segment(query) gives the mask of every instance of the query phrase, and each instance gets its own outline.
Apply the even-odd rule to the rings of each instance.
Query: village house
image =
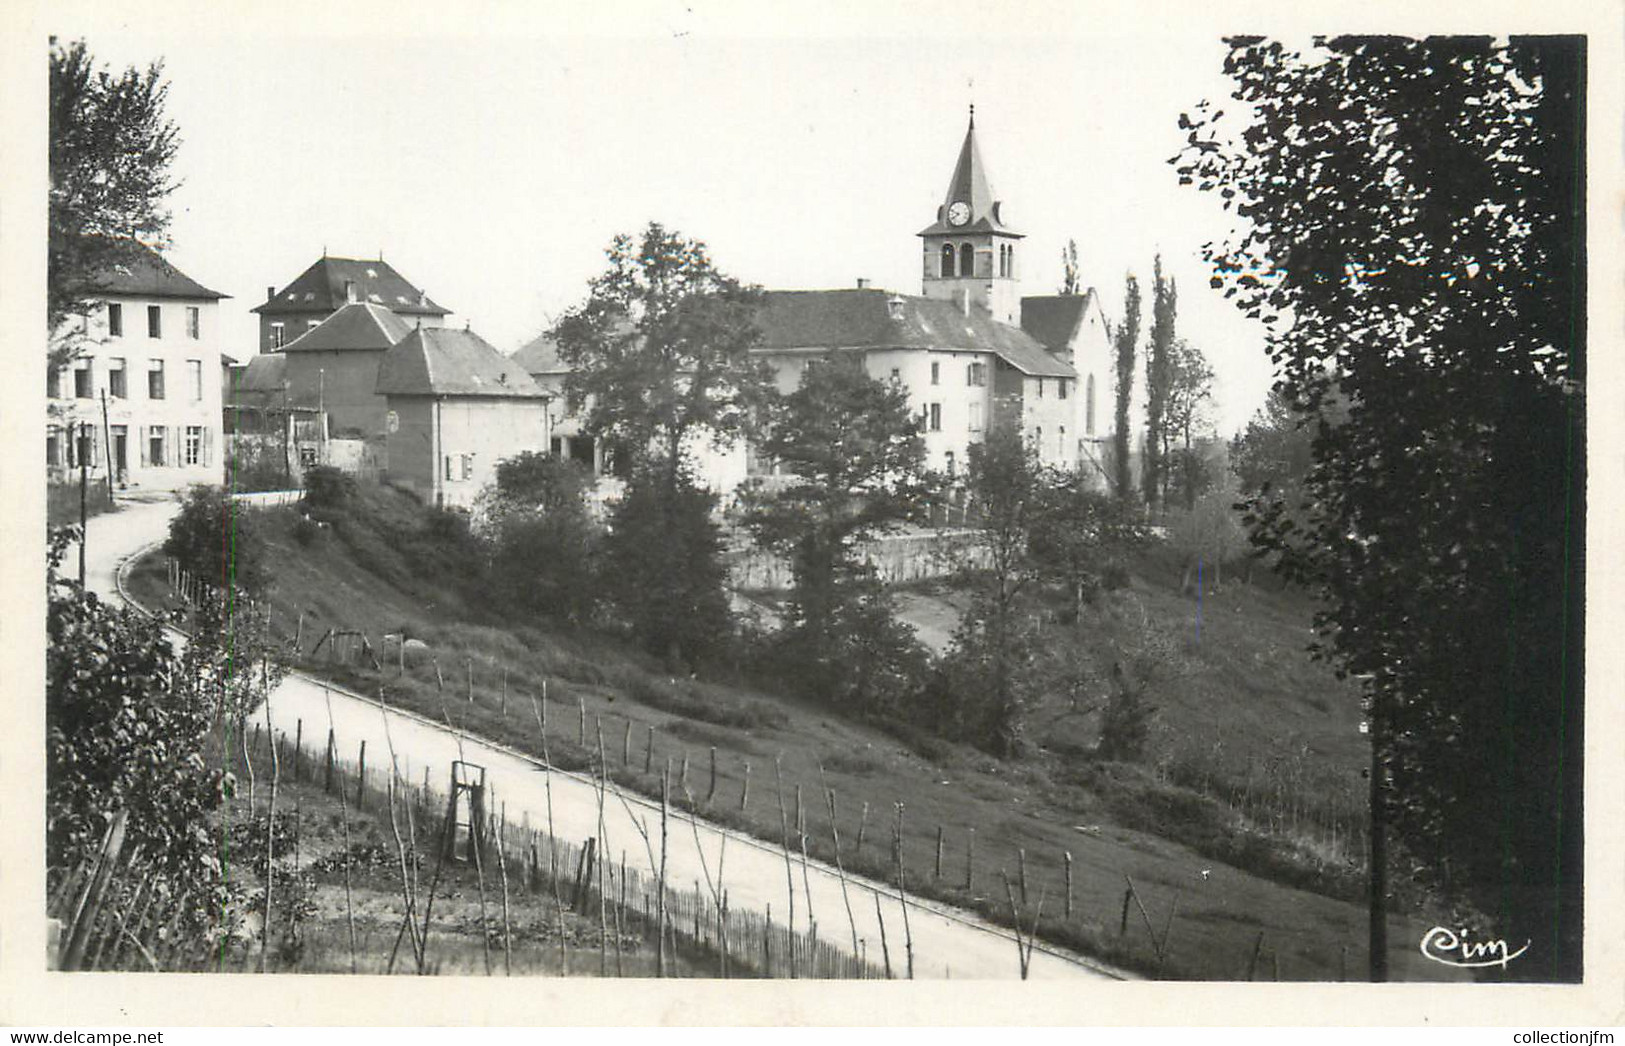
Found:
[[[472,331],[419,326],[385,353],[378,369],[376,392],[387,400],[387,482],[411,491],[430,505],[471,508],[482,489],[494,480],[497,463],[525,452],[546,452],[550,445],[548,395],[524,370]]]
[[[370,260],[330,257],[325,254],[279,292],[275,287],[267,287],[266,301],[250,311],[259,316],[261,353],[279,351],[346,305],[359,302],[380,306],[402,318],[408,328],[419,323],[431,327],[443,326],[449,311],[431,300],[426,293],[411,284],[381,258]]]
[[[48,420],[46,450],[48,479],[55,482],[76,478],[81,460],[87,464],[90,479],[122,488],[169,490],[195,483],[222,482],[221,387],[218,304],[225,295],[199,284],[150,248],[140,247],[127,261],[98,276],[91,294],[97,305],[81,320],[78,355],[63,369],[47,369]]]

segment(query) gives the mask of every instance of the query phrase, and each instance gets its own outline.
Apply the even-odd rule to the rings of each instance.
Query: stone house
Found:
[[[105,483],[110,476],[116,487],[167,490],[197,483],[222,482],[220,300],[228,296],[209,289],[174,267],[156,251],[142,245],[127,261],[98,276],[90,294],[97,304],[88,314],[70,321],[82,325],[72,336],[79,347],[78,355],[63,369],[48,368],[46,460],[49,481],[75,480],[81,460],[94,481]]]
[[[427,503],[447,507],[471,508],[481,490],[495,479],[496,463],[526,451],[546,452],[550,446],[549,396],[524,370],[470,330],[418,327],[384,354],[377,373],[376,392],[387,400],[387,482],[410,490]]]

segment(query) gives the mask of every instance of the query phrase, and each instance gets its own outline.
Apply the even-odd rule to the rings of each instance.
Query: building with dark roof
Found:
[[[366,260],[332,257],[324,255],[280,291],[268,286],[266,302],[250,310],[260,317],[260,352],[276,351],[303,335],[343,306],[354,303],[372,304],[404,318],[406,325],[442,326],[450,311],[431,300],[425,292],[410,283],[382,259]]]
[[[72,338],[78,354],[62,369],[47,369],[47,474],[52,481],[74,478],[83,460],[94,483],[111,481],[115,487],[169,490],[195,483],[222,482],[222,368],[218,321],[219,301],[228,296],[211,289],[176,268],[156,250],[137,244],[121,261],[95,276],[84,292],[94,305],[86,315],[69,321],[82,327]]]
[[[412,333],[413,325],[390,310],[371,303],[356,302],[343,305],[276,353],[262,353],[250,360],[249,371],[261,379],[271,371],[263,361],[272,356],[283,361],[275,369],[284,387],[271,392],[257,387],[241,390],[244,396],[273,399],[260,405],[326,413],[330,435],[342,439],[357,439],[382,444],[387,410],[384,398],[375,391],[381,361],[386,351]],[[234,395],[232,400],[248,406],[251,401]]]
[[[470,330],[418,327],[385,353],[377,371],[376,392],[387,401],[387,479],[434,505],[465,507],[472,505],[480,490],[494,479],[497,462],[527,451],[547,452],[550,440],[548,394],[515,362]]]
[[[965,468],[969,449],[995,424],[1017,424],[1047,466],[1087,470],[1103,484],[1109,471],[1103,455],[1110,442],[1113,366],[1108,326],[1096,295],[1020,296],[1020,240],[992,191],[972,115],[946,190],[932,222],[918,233],[924,244],[921,295],[904,295],[860,284],[847,290],[768,290],[757,319],[763,337],[756,352],[772,366],[781,393],[794,390],[810,364],[830,354],[860,356],[870,377],[902,385],[921,420],[929,466],[953,474]],[[524,346],[513,359],[539,382],[561,390],[568,369],[545,334]],[[561,396],[555,403],[554,434],[574,451],[592,437],[581,428],[581,412],[570,412]],[[747,454],[749,473],[769,472],[776,466]]]

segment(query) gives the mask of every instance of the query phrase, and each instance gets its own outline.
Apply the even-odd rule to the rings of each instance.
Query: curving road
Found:
[[[270,701],[270,717],[277,729],[291,735],[301,719],[307,734],[317,737],[331,723],[341,751],[353,752],[364,739],[370,752],[394,752],[415,781],[427,767],[435,781],[446,777],[451,761],[460,757],[484,766],[494,802],[507,804],[510,823],[547,824],[547,776],[551,777],[554,826],[559,837],[578,841],[598,834],[598,795],[590,779],[558,771],[546,776],[537,761],[495,743],[457,734],[409,712],[382,708],[376,703],[295,672],[278,687]],[[674,886],[685,889],[722,866],[731,908],[761,911],[771,904],[780,920],[788,908],[784,859],[779,849],[704,821],[673,816],[669,825],[668,876]],[[966,912],[935,903],[908,900],[917,978],[1018,978],[1017,945],[1011,933]],[[850,943],[846,901],[871,962],[880,959],[880,933],[875,907],[878,895],[894,968],[902,976],[903,915],[895,889],[847,875],[845,897],[835,869],[810,860],[804,885],[800,867],[795,872],[797,929],[805,930],[809,906],[827,940]],[[126,502],[121,511],[90,520],[87,555],[87,586],[111,599],[123,599],[119,576],[127,562],[164,537],[176,501]],[[611,795],[605,807],[601,851],[647,868],[647,854],[634,818],[648,827],[658,855],[658,807],[635,795],[623,792],[624,803]],[[1042,944],[1032,953],[1029,975],[1035,979],[1125,979],[1125,975],[1091,959]]]

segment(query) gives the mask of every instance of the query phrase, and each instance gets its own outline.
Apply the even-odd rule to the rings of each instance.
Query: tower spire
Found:
[[[969,105],[969,125],[970,129],[974,130],[975,106],[973,101]]]

